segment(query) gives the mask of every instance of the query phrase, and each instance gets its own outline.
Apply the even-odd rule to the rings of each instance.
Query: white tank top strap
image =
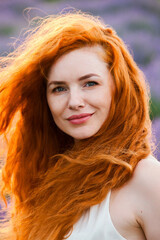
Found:
[[[110,236],[109,240],[110,239],[115,240],[126,240],[117,230],[114,225],[112,221],[109,209],[110,203],[111,191],[109,191],[109,192],[106,199],[105,208],[105,220],[104,218],[106,227],[105,230],[106,228],[106,236]]]
[[[71,234],[67,239],[68,240],[127,240],[121,236],[115,228],[113,224],[110,216],[109,209],[110,198],[111,192],[109,192],[104,200],[99,204],[92,206],[88,212],[81,217],[77,223],[73,226],[73,230]]]

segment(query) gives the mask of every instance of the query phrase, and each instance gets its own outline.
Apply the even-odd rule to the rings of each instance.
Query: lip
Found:
[[[93,115],[90,113],[84,113],[77,115],[73,115],[66,119],[69,120],[78,119],[82,118]]]
[[[68,118],[66,119],[73,124],[80,124],[85,122],[94,114],[92,113],[84,113],[77,115],[73,115]]]

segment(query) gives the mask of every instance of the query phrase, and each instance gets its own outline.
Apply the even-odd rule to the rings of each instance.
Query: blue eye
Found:
[[[99,83],[92,81],[88,82],[84,85],[87,87],[89,87],[97,85]]]
[[[62,87],[57,87],[53,89],[52,92],[56,92],[57,93],[66,91],[66,88]]]

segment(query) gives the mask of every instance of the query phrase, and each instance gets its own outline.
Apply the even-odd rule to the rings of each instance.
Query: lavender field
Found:
[[[36,16],[44,17],[49,14],[56,14],[63,10],[68,11],[74,8],[96,15],[100,16],[106,24],[108,24],[115,28],[120,37],[124,40],[138,65],[143,71],[150,86],[152,99],[151,104],[151,117],[153,125],[153,134],[156,141],[157,148],[155,154],[160,161],[160,84],[160,0],[84,0],[10,0],[6,0],[4,1],[0,1],[0,56],[4,56],[9,52],[13,50],[20,40],[18,39],[23,39],[23,34],[28,26],[31,19]]]

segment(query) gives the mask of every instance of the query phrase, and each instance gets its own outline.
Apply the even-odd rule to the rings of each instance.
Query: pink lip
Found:
[[[74,115],[70,116],[67,120],[68,120],[73,124],[80,124],[85,122],[94,114],[87,113],[83,113],[79,115]]]

